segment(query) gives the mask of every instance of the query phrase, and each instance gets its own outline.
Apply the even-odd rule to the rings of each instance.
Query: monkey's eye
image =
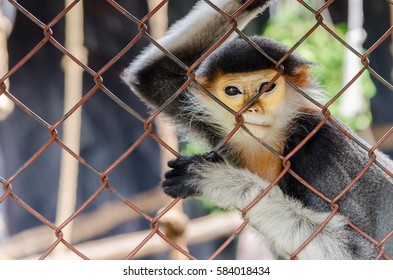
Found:
[[[263,93],[267,93],[273,90],[276,86],[276,84],[274,83]],[[260,85],[258,93],[259,92],[261,92],[264,87],[268,84],[268,82],[264,82]]]
[[[225,91],[225,94],[232,97],[237,95],[241,95],[243,93],[235,86],[227,86],[224,91]]]

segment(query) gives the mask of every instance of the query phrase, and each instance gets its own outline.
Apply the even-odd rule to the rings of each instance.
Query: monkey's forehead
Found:
[[[237,38],[223,45],[212,53],[209,57],[202,62],[197,73],[198,76],[204,76],[208,78],[214,78],[215,74],[219,71],[222,73],[234,73],[251,72],[265,69],[274,68],[276,63],[282,59],[289,50],[289,48],[282,44],[272,39],[260,36],[253,36],[249,38],[257,47],[257,48],[241,38]],[[293,53],[283,61],[284,73],[288,74],[292,74],[296,73],[296,69],[301,66],[313,64]]]

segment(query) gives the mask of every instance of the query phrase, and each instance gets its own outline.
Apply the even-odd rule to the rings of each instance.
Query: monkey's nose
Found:
[[[257,113],[259,110],[256,108],[252,107],[247,110],[247,111],[251,113]]]

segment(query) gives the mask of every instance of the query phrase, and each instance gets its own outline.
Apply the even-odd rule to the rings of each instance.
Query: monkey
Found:
[[[220,148],[204,154],[177,157],[168,163],[169,169],[162,183],[164,192],[174,198],[204,196],[223,209],[244,211],[249,206],[244,216],[249,226],[266,239],[277,259],[374,259],[380,257],[382,248],[384,253],[393,257],[393,238],[388,238],[393,228],[393,178],[374,162],[362,176],[342,195],[334,202],[339,211],[333,212],[331,203],[357,176],[370,161],[368,152],[346,136],[334,123],[338,122],[348,133],[355,134],[331,115],[324,123],[325,114],[312,100],[322,100],[325,91],[310,71],[314,64],[293,52],[287,55],[289,48],[272,39],[257,35],[249,37],[238,36],[239,32],[232,32],[216,50],[208,52],[231,29],[233,22],[204,1],[199,0],[185,17],[172,25],[166,35],[157,42],[169,53],[164,53],[154,45],[149,46],[129,64],[120,77],[149,107],[155,110],[161,108],[179,128],[179,133],[198,137],[211,146]],[[235,18],[238,30],[242,30],[250,21],[265,10],[275,0],[214,0],[210,2],[230,16],[243,7]],[[372,153],[384,167],[393,170],[393,162],[379,150]],[[284,171],[283,157],[289,156],[291,174]],[[316,131],[294,154],[290,153],[317,127]],[[324,198],[305,186],[304,181],[314,187]],[[350,225],[349,221],[366,234],[361,234]],[[381,239],[387,239],[381,244],[376,244]],[[234,129],[240,122],[240,127],[233,133]],[[276,62],[281,60],[281,66],[277,67]],[[261,195],[261,199],[249,207]],[[313,234],[311,241],[304,243]],[[292,174],[298,174],[301,180]],[[205,59],[198,61],[205,54]]]

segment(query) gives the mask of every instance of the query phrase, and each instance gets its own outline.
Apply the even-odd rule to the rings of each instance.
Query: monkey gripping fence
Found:
[[[253,45],[246,35],[237,29],[236,15],[242,12],[253,0],[248,1],[237,11],[232,15],[228,15],[209,1],[205,0],[216,11],[226,17],[231,24],[231,28],[224,37],[220,40],[191,66],[186,66],[169,52],[162,47],[150,36],[147,21],[169,1],[164,0],[141,19],[136,18],[132,13],[113,0],[106,0],[111,6],[119,12],[119,16],[124,16],[133,24],[137,26],[139,33],[123,50],[118,53],[103,67],[97,71],[91,69],[77,58],[54,38],[53,28],[76,5],[81,4],[78,0],[73,2],[48,23],[44,23],[28,10],[15,0],[8,1],[15,6],[20,16],[24,16],[31,20],[31,24],[38,25],[43,31],[43,39],[16,64],[10,66],[10,70],[0,79],[0,94],[4,94],[17,106],[49,132],[48,140],[9,178],[0,178],[4,190],[0,197],[0,203],[11,200],[30,213],[45,225],[52,230],[55,237],[53,242],[47,244],[46,250],[39,258],[46,259],[60,243],[64,244],[67,248],[81,258],[90,259],[67,240],[63,233],[63,229],[77,217],[106,189],[115,194],[130,210],[135,212],[150,223],[151,229],[140,244],[129,244],[129,253],[125,258],[130,259],[136,256],[139,250],[147,244],[154,236],[158,236],[172,247],[191,260],[196,258],[170,239],[163,232],[159,222],[166,213],[178,203],[180,199],[175,199],[170,203],[156,216],[147,214],[129,200],[123,197],[109,181],[108,175],[138,147],[147,137],[151,137],[175,156],[180,155],[159,137],[153,130],[153,121],[164,109],[166,104],[184,91],[191,82],[196,82],[194,71],[209,54],[221,45],[230,34],[236,33]],[[282,177],[287,172],[299,180],[302,184],[324,200],[331,206],[331,214],[297,250],[291,253],[291,258],[296,259],[298,254],[307,246],[340,210],[337,202],[374,163],[392,177],[393,173],[379,163],[374,151],[393,134],[393,127],[370,148],[352,137],[348,132],[330,118],[331,114],[329,108],[360,76],[364,71],[368,71],[388,88],[393,91],[393,86],[385,80],[369,66],[369,55],[393,34],[393,25],[389,28],[381,38],[370,48],[361,54],[347,43],[331,28],[326,24],[322,13],[333,4],[336,0],[329,0],[316,11],[304,1],[296,1],[315,16],[315,24],[288,52],[280,61],[275,61],[277,69],[281,70],[281,63],[318,28],[323,28],[358,58],[363,66],[360,70],[339,92],[324,105],[312,99],[293,85],[295,89],[318,106],[325,117],[317,127],[289,154],[284,157],[270,147],[265,146],[282,160],[283,170],[267,189],[241,212],[243,216],[261,199],[265,196]],[[58,226],[48,220],[15,194],[13,183],[20,173],[29,168],[51,145],[57,145],[66,151],[81,164],[88,168],[97,175],[100,185],[92,196],[88,199],[69,217]],[[68,112],[51,125],[15,97],[4,82],[13,75],[42,48],[47,44],[51,44],[91,76],[95,84]],[[144,124],[145,132],[111,165],[104,171],[99,171],[92,166],[82,157],[66,146],[58,134],[57,130],[75,111],[83,106],[99,89],[120,106],[118,110],[124,110]],[[120,100],[105,86],[102,76],[139,41],[144,39],[148,40],[179,65],[187,72],[189,78],[185,84],[175,92],[172,98],[165,104],[159,108],[146,119]],[[356,143],[360,148],[368,151],[370,160],[352,182],[347,186],[335,198],[329,198],[312,186],[291,170],[290,165],[291,158],[328,120],[333,122],[339,130]],[[377,259],[390,258],[384,251],[383,245],[393,234],[393,228],[382,240],[375,240],[348,219],[348,225],[372,242],[379,251]],[[209,258],[214,259],[241,233],[247,224],[246,219]],[[223,140],[220,146],[230,139],[242,125],[241,114],[252,104],[250,103],[239,112],[233,112],[238,121],[236,126],[230,134]],[[259,52],[264,52],[254,45]]]

